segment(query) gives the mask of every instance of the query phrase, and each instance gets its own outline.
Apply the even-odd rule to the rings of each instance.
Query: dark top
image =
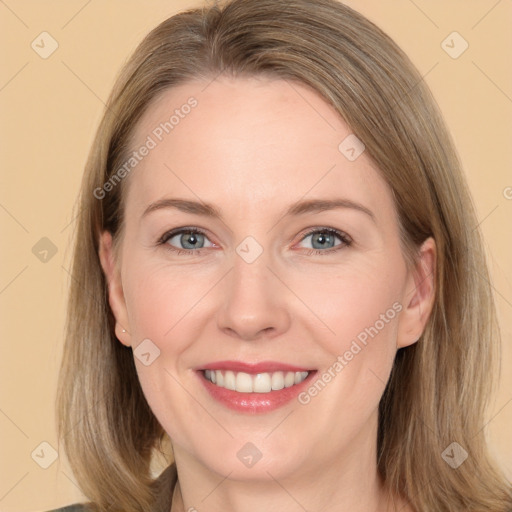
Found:
[[[175,464],[173,463],[162,472],[154,482],[155,494],[155,503],[151,512],[170,512],[171,510],[173,493],[177,479],[177,473]],[[53,510],[47,512],[86,512],[85,504],[77,503]]]

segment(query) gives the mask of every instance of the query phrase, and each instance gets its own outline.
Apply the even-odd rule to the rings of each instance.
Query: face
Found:
[[[117,260],[113,254],[108,232],[102,235],[100,257],[109,282],[110,303],[117,321],[116,333],[121,343],[132,347],[139,380],[150,407],[171,438],[177,456],[209,470],[241,479],[285,478],[342,461],[356,460],[362,450],[371,454],[376,441],[377,409],[398,348],[414,343],[421,334],[433,302],[431,279],[424,279],[432,269],[434,249],[431,239],[422,246],[418,267],[408,269],[400,243],[399,226],[390,189],[365,151],[354,160],[358,146],[343,141],[352,131],[323,99],[305,86],[281,80],[219,78],[211,83],[193,82],[166,91],[152,104],[136,127],[132,148],[151,147],[126,178],[125,223]]]

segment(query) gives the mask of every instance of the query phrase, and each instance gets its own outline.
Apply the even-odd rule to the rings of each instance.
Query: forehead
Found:
[[[349,194],[354,199],[371,203],[380,200],[391,204],[391,194],[379,172],[364,152],[355,160],[347,158],[346,143],[353,146],[354,136],[348,126],[334,109],[317,93],[305,85],[280,79],[223,77],[210,81],[193,81],[165,91],[154,100],[136,126],[131,142],[131,149],[135,151],[144,146],[150,147],[129,176],[130,185],[127,200],[131,199],[139,208],[166,195],[177,195],[204,199],[222,206],[228,197],[231,204],[243,204],[245,208],[261,208],[262,204],[278,201],[294,202],[304,195]]]

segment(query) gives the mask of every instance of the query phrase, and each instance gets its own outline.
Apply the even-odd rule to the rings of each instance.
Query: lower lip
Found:
[[[311,371],[304,381],[291,387],[273,391],[266,393],[243,393],[231,390],[216,385],[204,377],[203,371],[198,371],[197,373],[202,383],[213,398],[220,403],[230,409],[240,412],[253,413],[253,414],[269,412],[277,409],[285,405],[294,399],[304,388],[308,386],[310,380],[317,371]]]

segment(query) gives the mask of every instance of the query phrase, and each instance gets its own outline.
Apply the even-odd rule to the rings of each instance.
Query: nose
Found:
[[[268,262],[263,253],[255,262],[248,263],[236,254],[233,267],[224,280],[221,295],[225,299],[218,309],[217,318],[218,327],[227,334],[246,341],[253,341],[266,338],[277,337],[289,328],[291,316],[287,306],[292,294],[275,274],[277,272],[268,268]]]

